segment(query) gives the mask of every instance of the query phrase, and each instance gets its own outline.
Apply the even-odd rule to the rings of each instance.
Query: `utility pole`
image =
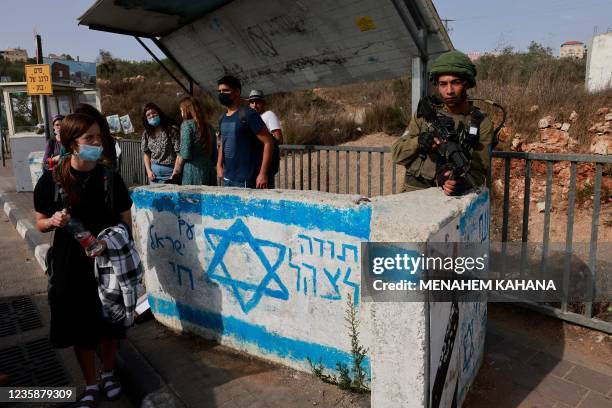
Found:
[[[46,140],[49,140],[51,136],[50,132],[49,119],[48,98],[45,94],[42,97],[42,107],[43,111],[42,114],[45,127],[45,132]],[[36,55],[37,64],[43,64],[43,57],[41,37],[39,34],[36,34],[36,45],[37,57]]]
[[[446,30],[448,34],[449,33],[450,33],[449,29],[448,22],[453,22],[457,20],[451,19],[441,19],[441,20],[444,24]],[[452,29],[451,30],[452,32]]]

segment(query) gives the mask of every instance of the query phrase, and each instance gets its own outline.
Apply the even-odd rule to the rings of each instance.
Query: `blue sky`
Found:
[[[587,43],[596,26],[599,33],[612,29],[612,0],[433,0],[441,18],[454,19],[449,25],[452,30],[450,34],[455,47],[463,51],[490,51],[510,45],[524,50],[532,39],[549,46],[557,53],[560,44],[569,40],[578,40]],[[44,54],[65,52],[86,61],[94,61],[100,48],[108,50],[116,57],[134,60],[149,59],[148,55],[132,37],[104,33],[77,26],[77,19],[95,0],[2,0],[0,4],[2,19],[0,26],[0,49],[18,46],[27,49],[31,56],[34,52],[33,30],[37,30],[43,37]]]

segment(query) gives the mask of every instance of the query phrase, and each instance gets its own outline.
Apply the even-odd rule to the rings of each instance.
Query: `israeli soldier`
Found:
[[[475,86],[476,68],[466,55],[458,51],[450,51],[439,56],[433,63],[428,77],[435,87],[435,91],[442,103],[435,106],[436,116],[445,119],[446,123],[454,124],[455,129],[469,129],[470,134],[475,134],[477,141],[469,145],[469,173],[478,185],[483,185],[490,165],[490,148],[493,137],[493,122],[467,99],[467,89]],[[441,141],[433,130],[432,125],[422,117],[414,116],[405,132],[392,146],[393,162],[406,167],[404,191],[413,191],[437,186],[442,188],[446,195],[459,195],[465,193],[471,188],[464,178],[454,177],[451,170],[442,163],[443,159],[438,152]]]

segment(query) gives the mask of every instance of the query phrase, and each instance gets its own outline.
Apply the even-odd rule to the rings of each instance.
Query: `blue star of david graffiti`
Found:
[[[207,272],[209,278],[217,281],[226,286],[230,289],[240,305],[244,313],[249,313],[260,301],[264,295],[274,298],[285,300],[289,299],[289,291],[276,273],[284,258],[286,250],[285,246],[274,242],[255,238],[242,220],[238,219],[231,227],[226,230],[208,228],[203,231],[208,242],[215,251]],[[255,253],[266,273],[259,284],[242,281],[233,276],[224,261],[225,255],[231,244],[246,245]],[[271,262],[263,251],[263,247],[278,248],[278,256],[275,262]],[[253,296],[248,300],[243,296],[244,292],[253,292]],[[268,287],[271,282],[276,283],[280,289],[273,289]],[[216,245],[213,239],[215,236],[221,238]]]

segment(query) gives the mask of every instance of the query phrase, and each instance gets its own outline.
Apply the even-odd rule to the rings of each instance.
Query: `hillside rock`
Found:
[[[535,152],[558,153],[567,151],[570,139],[569,134],[561,130],[552,128],[547,128],[545,129],[541,129],[539,134],[540,142],[531,143],[524,146],[524,152]]]
[[[503,143],[507,142],[511,140],[513,131],[512,128],[508,127],[509,126],[504,126],[500,131],[498,134],[498,140]]]
[[[601,107],[603,108],[599,108],[596,112],[597,115],[603,115],[609,112],[610,110],[610,109],[606,107]]]
[[[146,78],[145,77],[141,75],[136,75],[138,76],[123,78],[122,81],[124,83],[142,83],[144,82]]]
[[[539,105],[533,105],[529,108],[529,112],[537,112],[539,109]]]
[[[594,124],[589,128],[590,133],[591,132],[595,132],[599,134],[604,134],[609,133],[611,132],[610,123],[606,122],[599,122]]]
[[[573,148],[577,147],[579,144],[579,142],[577,140],[570,136],[568,140],[568,149],[573,151]]]
[[[603,155],[607,155],[612,154],[612,135],[604,135],[600,136],[595,136],[592,140],[590,148],[590,152],[593,154]]]
[[[562,127],[562,123],[558,122],[556,122],[553,124],[553,128],[557,129],[561,129]]]
[[[563,123],[560,129],[563,131],[567,132],[570,128],[571,127],[570,123],[564,122],[566,123]]]
[[[517,133],[513,139],[512,138],[511,146],[512,150],[517,151],[523,151],[522,147],[524,142],[524,141],[521,135]]]
[[[576,111],[572,111],[569,117],[570,122],[574,123],[578,119],[578,115]]]
[[[606,122],[608,122],[612,121],[612,111],[611,113],[607,113],[604,118]]]
[[[553,124],[554,120],[555,119],[551,116],[547,116],[542,118],[538,121],[538,128],[540,129],[544,129],[549,127]]]

